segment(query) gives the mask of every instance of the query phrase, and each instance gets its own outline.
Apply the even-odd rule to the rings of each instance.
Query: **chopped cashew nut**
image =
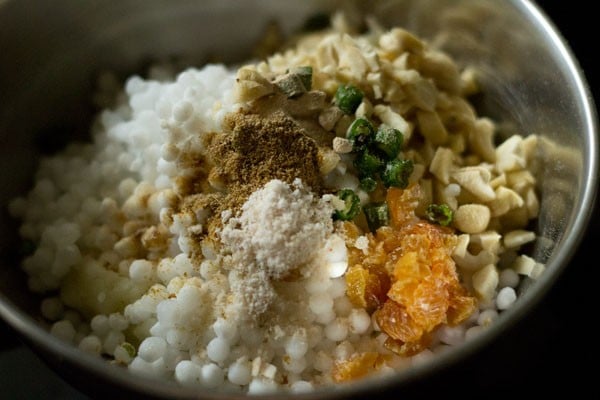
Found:
[[[526,190],[535,185],[535,179],[531,172],[527,170],[518,170],[520,171],[508,172],[506,175],[506,185],[520,194],[524,194]]]
[[[445,185],[438,180],[434,180],[433,185],[435,203],[440,204],[447,204],[454,212],[458,207],[458,202],[457,197],[460,193],[460,188],[458,185],[454,184]]]
[[[400,131],[404,136],[404,141],[407,142],[410,138],[412,133],[412,129],[410,124],[399,114],[393,111],[389,106],[380,105],[375,106],[373,111],[376,116],[385,124],[391,127]]]
[[[488,203],[490,209],[493,217],[501,216],[507,213],[512,210],[523,206],[524,202],[520,195],[513,190],[506,187],[499,187],[495,192],[496,196],[492,201]]]
[[[486,118],[480,118],[475,123],[474,130],[470,132],[469,139],[469,143],[474,152],[478,154],[483,160],[492,163],[496,161],[496,154],[493,142],[494,138],[494,125],[492,121]]]
[[[500,187],[502,186],[506,186],[507,185],[507,181],[506,174],[503,173],[490,180],[490,186],[495,190]]]
[[[351,152],[353,147],[352,143],[349,139],[339,137],[335,137],[333,140],[332,147],[333,145],[333,150],[337,153],[342,154],[346,154]]]
[[[520,145],[523,139],[519,136],[515,135],[505,141],[496,148],[496,169],[500,172],[505,172],[517,170],[524,168],[526,165],[526,161],[522,153]]]
[[[534,188],[529,188],[525,194],[525,205],[527,212],[527,217],[530,219],[534,218],[539,215],[539,201],[536,193],[535,192]]]
[[[461,84],[459,71],[455,63],[444,53],[432,51],[427,51],[423,53],[420,64],[423,75],[431,78],[435,81],[436,85],[451,94],[459,94]]]
[[[428,79],[423,78],[417,71],[410,69],[399,69],[392,72],[393,77],[397,82],[401,84],[409,99],[415,106],[423,110],[430,111],[434,111],[437,103],[437,98],[435,85]]]
[[[419,110],[417,113],[417,119],[420,131],[422,135],[434,145],[444,145],[448,139],[448,133],[441,120],[436,112],[424,111]]]
[[[536,267],[536,261],[530,257],[526,255],[519,255],[515,260],[512,267],[517,273],[521,275],[532,276],[533,272]]]
[[[338,107],[330,107],[323,110],[320,114],[318,120],[320,125],[327,131],[332,131],[337,123],[344,114],[342,110]]]
[[[493,253],[486,250],[483,250],[474,255],[468,251],[462,256],[453,255],[453,258],[461,270],[468,271],[476,271],[487,265],[491,263],[495,263],[498,257]]]
[[[523,245],[530,242],[534,241],[536,236],[534,232],[530,231],[522,230],[515,230],[505,234],[503,241],[505,247],[510,249],[513,248],[518,248]]]
[[[467,250],[470,240],[469,234],[460,234],[457,238],[457,242],[453,251],[453,256],[456,257],[463,257],[467,254],[468,250]]]
[[[405,52],[416,53],[422,53],[424,49],[424,45],[422,41],[409,32],[401,28],[394,28],[388,32],[382,35],[379,40],[379,44],[382,49],[388,53],[387,56],[391,59],[396,57]]]
[[[536,262],[531,272],[530,276],[532,279],[536,279],[542,274],[545,269],[545,265],[541,263],[537,262]]]
[[[482,249],[490,252],[494,254],[498,254],[501,249],[501,242],[502,236],[495,231],[488,231],[490,230],[477,234],[470,234],[470,243],[479,245]]]
[[[326,147],[319,147],[318,152],[319,172],[323,175],[325,175],[332,171],[336,167],[340,160],[340,157],[334,150],[325,148]]]
[[[487,202],[496,199],[496,194],[490,185],[491,173],[487,168],[479,167],[465,167],[455,171],[450,176],[462,187],[470,192],[483,202]]]
[[[499,274],[495,265],[489,264],[473,274],[472,279],[473,288],[482,301],[487,301],[491,300],[496,290],[499,280]]]
[[[358,107],[355,112],[355,116],[358,118],[370,118],[373,112],[373,106],[371,103],[367,98],[363,98],[362,102],[361,103]]]
[[[447,185],[450,183],[450,175],[455,168],[454,163],[455,154],[451,150],[447,148],[439,147],[436,151],[431,161],[429,169],[432,174],[443,183]]]
[[[238,70],[237,78],[238,82],[236,93],[237,100],[241,102],[251,101],[270,94],[275,90],[274,85],[265,78],[257,71],[249,67],[245,67]]]

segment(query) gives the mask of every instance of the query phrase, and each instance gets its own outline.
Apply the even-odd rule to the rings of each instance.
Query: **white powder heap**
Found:
[[[261,189],[254,192],[243,205],[241,214],[231,219],[228,214],[223,214],[223,227],[220,233],[224,251],[231,253],[230,264],[240,290],[234,290],[241,298],[251,315],[259,315],[265,312],[276,296],[270,281],[285,278],[295,271],[305,275],[308,271],[308,266],[333,230],[331,215],[334,207],[322,198],[318,198],[305,187],[300,180],[296,179],[291,186],[280,180],[271,180]]]

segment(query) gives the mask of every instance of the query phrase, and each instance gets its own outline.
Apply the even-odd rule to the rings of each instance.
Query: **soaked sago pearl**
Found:
[[[350,358],[355,352],[355,348],[354,347],[351,343],[347,341],[344,341],[337,346],[336,347],[334,352],[336,360],[346,360]]]
[[[368,314],[365,309],[353,309],[350,313],[348,319],[352,333],[361,334],[367,332],[371,325],[371,318]]]
[[[129,270],[129,275],[132,280],[139,282],[149,281],[152,277],[153,273],[153,265],[150,261],[144,260],[136,260],[131,263]]]
[[[252,379],[251,375],[251,371],[250,367],[249,362],[242,360],[238,360],[230,365],[228,370],[227,377],[230,382],[237,385],[247,385]]]
[[[125,330],[128,326],[129,324],[126,318],[121,314],[117,313],[114,313],[108,316],[108,324],[110,328],[110,329],[114,330],[121,331]]]
[[[300,358],[292,358],[288,356],[284,356],[282,360],[283,362],[283,367],[288,371],[297,374],[299,374],[303,372],[307,366],[306,360],[304,357]]]
[[[285,346],[285,350],[288,355],[292,358],[296,359],[302,357],[306,354],[309,345],[307,339],[305,335],[299,335],[295,334],[286,342]]]
[[[323,313],[317,314],[315,321],[321,324],[326,325],[333,321],[336,317],[336,315],[333,309],[329,309]]]
[[[311,296],[309,302],[309,306],[312,312],[318,315],[329,313],[332,309],[333,305],[333,300],[328,293],[318,293]]]
[[[352,303],[348,297],[344,296],[345,297],[339,297],[335,299],[334,304],[334,308],[337,316],[344,316],[342,317],[348,316],[348,314],[352,311],[353,307]]]
[[[298,380],[292,384],[290,388],[293,393],[304,393],[309,392],[313,389],[313,385],[309,382],[302,380]]]
[[[76,331],[71,321],[67,320],[62,320],[53,324],[49,332],[54,336],[62,340],[69,342],[73,341],[74,337],[75,337]]]
[[[133,359],[135,355],[135,348],[130,343],[124,342],[115,348],[113,354],[115,361],[119,362],[123,364],[129,364]]]
[[[55,321],[59,319],[63,315],[64,307],[62,301],[57,297],[49,297],[42,300],[41,305],[41,312],[44,317],[51,321]]]
[[[233,343],[234,344],[238,336],[238,333],[236,325],[230,321],[222,318],[218,318],[213,325],[213,329],[216,335],[220,338],[224,340],[229,343]],[[244,336],[248,334],[248,332],[244,332]]]
[[[475,337],[481,333],[485,328],[485,326],[472,326],[465,331],[465,340],[469,340]]]
[[[202,367],[196,364],[189,360],[183,360],[176,364],[175,371],[175,379],[180,383],[187,386],[198,386],[201,384],[202,374]]]
[[[230,351],[230,347],[229,343],[225,340],[218,337],[211,340],[208,345],[206,349],[208,357],[214,362],[221,363],[226,360],[229,355]]]
[[[442,325],[437,332],[437,336],[441,342],[450,345],[455,346],[460,344],[464,341],[465,333],[465,329],[462,325],[454,326]]]
[[[518,273],[512,269],[508,268],[501,271],[499,275],[499,280],[498,285],[502,288],[506,287],[515,288],[519,285],[520,279]]]
[[[426,349],[421,352],[413,356],[412,355],[411,361],[413,365],[421,365],[431,361],[431,360],[434,355],[435,354],[431,351],[432,350]]]
[[[140,345],[138,351],[138,355],[143,359],[148,362],[153,362],[165,355],[167,348],[167,344],[164,338],[158,337],[147,337]]]
[[[201,375],[204,385],[208,388],[215,388],[222,384],[225,376],[224,372],[218,365],[211,363],[202,366]]]
[[[94,335],[90,335],[83,338],[79,343],[78,347],[82,350],[89,353],[94,354],[100,354],[102,349],[102,344],[101,339]]]
[[[252,395],[256,395],[272,393],[278,390],[278,385],[274,382],[270,380],[266,380],[258,378],[254,378],[250,383],[248,389],[248,393]]]
[[[93,332],[100,336],[104,336],[110,331],[110,327],[108,319],[106,315],[99,314],[92,318],[91,323],[90,321],[91,328]]]
[[[325,328],[325,336],[329,339],[333,341],[342,341],[347,337],[348,333],[348,326],[347,321],[339,318],[328,324]]]
[[[494,322],[498,317],[498,312],[494,309],[489,309],[487,310],[481,311],[477,320],[478,325],[483,326],[487,326]]]
[[[505,310],[509,308],[514,304],[517,299],[516,291],[511,287],[505,287],[500,290],[497,296],[496,301],[497,308],[500,310]]]
[[[125,341],[125,337],[122,331],[111,330],[106,336],[103,341],[103,351],[109,354],[113,354],[116,347],[120,344]]]

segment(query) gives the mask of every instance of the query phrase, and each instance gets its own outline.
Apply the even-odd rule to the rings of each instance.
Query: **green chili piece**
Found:
[[[349,127],[346,134],[347,139],[351,141],[353,145],[353,151],[357,152],[362,150],[370,144],[374,138],[375,132],[373,125],[365,118],[356,118]]]
[[[312,84],[313,68],[310,66],[302,66],[294,68],[289,72],[298,76],[305,87],[306,91],[310,91],[312,88]]]
[[[381,174],[382,181],[387,188],[392,187],[396,187],[404,189],[408,186],[410,176],[415,168],[412,160],[396,160],[392,160],[387,163],[384,170]]]
[[[346,85],[340,85],[337,89],[335,96],[335,104],[346,114],[354,114],[354,113],[360,104],[364,95],[362,91],[356,87],[350,84]]]
[[[342,189],[337,193],[337,197],[341,199],[344,203],[344,208],[340,210],[334,210],[334,219],[341,220],[351,220],[359,213],[360,209],[360,200],[353,190],[349,189]]]
[[[367,176],[360,179],[360,185],[359,183],[360,188],[369,193],[373,192],[376,188],[377,186],[377,182],[373,177]]]
[[[357,169],[360,176],[372,176],[379,172],[383,169],[384,165],[384,161],[377,155],[373,153],[368,149],[364,149],[361,153],[359,153],[354,161],[354,165]]]
[[[383,124],[379,126],[374,139],[374,143],[377,149],[378,149],[390,160],[396,158],[402,146],[403,142],[403,134],[398,130]]]
[[[367,222],[369,228],[371,232],[375,232],[379,227],[384,226],[389,224],[389,212],[387,203],[371,203],[363,207],[363,211],[365,215]]]
[[[448,226],[452,222],[454,214],[452,209],[446,204],[430,204],[426,210],[426,215],[428,219],[432,222],[436,223],[443,226]]]
[[[120,346],[124,349],[131,358],[134,358],[136,355],[136,350],[134,346],[128,342],[122,342]]]
[[[312,67],[308,66],[295,67],[291,71],[287,71],[286,74],[279,76],[274,82],[285,95],[289,98],[297,97],[311,90],[312,86]]]

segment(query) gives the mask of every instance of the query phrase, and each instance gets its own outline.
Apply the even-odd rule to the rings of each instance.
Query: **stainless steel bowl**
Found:
[[[7,201],[29,189],[40,151],[86,135],[92,111],[89,101],[94,74],[110,68],[125,77],[137,71],[147,62],[176,56],[196,66],[214,55],[227,62],[243,60],[269,20],[277,19],[288,34],[298,28],[308,16],[345,5],[349,2],[325,1],[284,2],[273,0],[215,0],[195,1],[125,0],[120,2],[63,0],[51,2],[0,0],[0,166],[2,181],[0,224],[1,239],[0,314],[32,348],[69,382],[88,393],[100,396],[118,393],[147,398],[224,398],[218,394],[193,391],[171,384],[137,377],[61,342],[50,335],[40,321],[38,299],[27,291],[24,274],[19,269],[17,224],[6,215]],[[439,355],[431,362],[385,379],[368,379],[347,387],[321,389],[305,398],[329,398],[372,393],[373,389],[399,388],[444,369],[488,346],[502,333],[530,313],[568,265],[586,229],[592,210],[597,186],[598,150],[596,116],[592,99],[580,68],[559,32],[534,3],[524,0],[384,0],[357,3],[364,11],[376,15],[386,26],[401,25],[440,45],[462,64],[475,65],[481,72],[484,94],[479,100],[479,111],[499,120],[504,132],[536,133],[544,138],[546,156],[541,183],[541,209],[537,229],[540,238],[533,248],[534,257],[548,266],[544,274],[524,291],[517,304],[482,335],[455,349]]]

